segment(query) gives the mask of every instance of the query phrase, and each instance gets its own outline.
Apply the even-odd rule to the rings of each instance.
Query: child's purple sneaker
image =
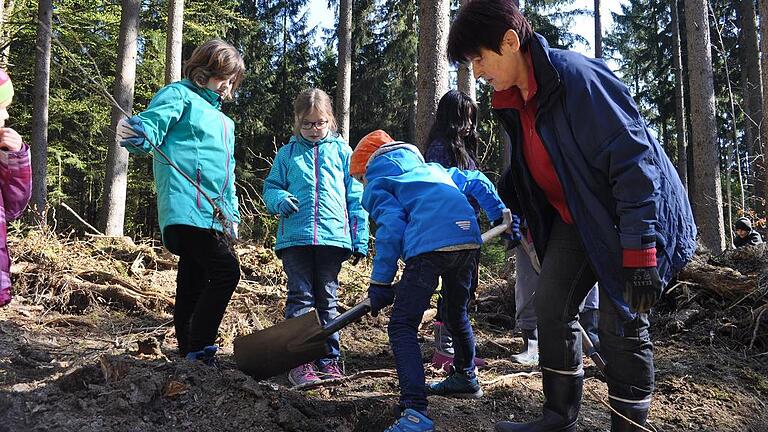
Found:
[[[325,363],[321,363],[319,367],[316,375],[320,378],[324,380],[332,379],[336,379],[344,377],[344,373],[341,368],[338,361],[334,360]]]
[[[293,369],[289,372],[288,377],[290,383],[295,386],[299,386],[315,382],[320,381],[320,379],[316,374],[315,368],[312,363],[308,363],[299,366]]]

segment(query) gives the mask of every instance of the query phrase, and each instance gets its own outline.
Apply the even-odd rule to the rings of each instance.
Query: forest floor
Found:
[[[0,431],[381,431],[394,420],[398,389],[392,354],[387,344],[386,316],[367,317],[342,331],[343,356],[347,374],[357,374],[356,378],[307,389],[292,389],[284,375],[259,382],[237,370],[231,354],[234,337],[281,321],[286,290],[280,263],[270,250],[247,244],[237,246],[244,273],[221,327],[219,343],[223,351],[218,369],[182,360],[177,354],[171,316],[175,283],[175,260],[158,249],[124,240],[63,238],[35,230],[11,235],[11,249],[14,253],[15,301],[0,311]],[[764,317],[768,287],[768,255],[762,247],[741,256],[699,257],[652,316],[657,386],[650,416],[651,427],[658,431],[767,431],[768,423],[768,314]],[[542,410],[541,372],[509,362],[510,355],[520,350],[523,341],[513,330],[514,304],[502,264],[482,268],[479,293],[472,317],[478,340],[478,354],[489,362],[478,373],[486,396],[476,401],[430,397],[430,412],[439,431],[492,431],[494,421],[533,418]],[[579,431],[608,431],[610,422],[606,386],[593,363],[585,358],[586,382]],[[362,297],[369,267],[343,265],[341,303],[349,307]],[[427,312],[420,336],[429,381],[443,376],[427,363],[432,353],[431,323]]]

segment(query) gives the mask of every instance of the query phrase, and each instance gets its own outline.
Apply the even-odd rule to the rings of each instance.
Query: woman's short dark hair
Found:
[[[185,63],[183,69],[183,76],[198,85],[205,86],[209,79],[213,77],[218,78],[234,77],[232,88],[232,93],[238,88],[243,78],[245,70],[244,62],[240,53],[230,44],[222,40],[217,39],[213,39],[197,47],[193,52],[190,58]]]
[[[501,42],[506,32],[511,29],[517,32],[522,47],[526,47],[533,35],[533,31],[530,24],[521,13],[513,0],[473,0],[460,8],[460,9],[450,28],[447,52],[449,60],[454,63],[464,63],[479,54],[481,47],[500,53]]]

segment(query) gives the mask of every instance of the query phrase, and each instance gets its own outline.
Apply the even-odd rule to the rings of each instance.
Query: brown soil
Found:
[[[231,356],[232,340],[239,334],[266,327],[281,319],[285,293],[281,268],[273,253],[258,246],[239,246],[244,276],[222,325],[219,342],[223,349],[219,368],[205,367],[178,358],[170,313],[175,277],[172,259],[145,245],[137,246],[117,240],[70,241],[34,231],[12,241],[17,296],[11,306],[0,309],[0,431],[347,431],[381,431],[393,421],[398,387],[386,334],[386,317],[368,317],[342,331],[342,343],[347,374],[361,373],[359,378],[302,391],[292,389],[283,375],[259,382],[237,371]],[[756,284],[749,298],[720,299],[696,282],[681,283],[653,315],[657,374],[657,388],[649,421],[657,431],[768,431],[768,359],[765,329],[761,324],[768,316],[753,316],[767,290],[757,282],[765,266],[744,271]],[[439,431],[491,431],[496,420],[535,418],[543,400],[539,371],[510,363],[509,356],[520,349],[522,341],[511,329],[509,294],[505,281],[490,276],[498,271],[485,271],[474,318],[480,356],[490,364],[479,372],[485,395],[481,400],[430,399],[430,412]],[[606,387],[592,362],[586,359],[587,382],[579,424],[579,431],[608,431],[610,427]],[[349,306],[361,297],[368,268],[345,266],[342,276],[342,303]],[[425,361],[431,357],[431,323],[426,321],[421,336]],[[440,373],[427,365],[427,379],[440,379]]]

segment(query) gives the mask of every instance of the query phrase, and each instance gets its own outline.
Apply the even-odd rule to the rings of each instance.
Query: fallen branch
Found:
[[[319,387],[331,386],[366,377],[397,377],[396,371],[389,369],[381,369],[377,370],[367,370],[358,372],[344,377],[313,382],[292,387],[291,390],[306,390]]]
[[[608,403],[601,397],[593,389],[589,388],[588,391],[592,397],[606,407],[613,413],[617,415],[634,426],[645,432],[658,432],[655,428],[649,429],[645,427],[640,425],[617,411]],[[647,426],[651,426],[650,424],[646,423]]]
[[[531,372],[521,372],[510,374],[500,376],[492,380],[488,381],[481,381],[480,383],[483,385],[493,385],[501,381],[505,381],[510,379],[522,377],[529,378],[536,377],[541,375],[541,371],[535,371]]]
[[[67,210],[80,222],[86,227],[91,230],[95,233],[99,235],[104,236],[104,234],[96,228],[91,225],[87,222],[65,203],[61,200],[60,205]]]
[[[755,278],[746,276],[739,272],[727,267],[720,267],[709,264],[704,261],[698,256],[692,261],[680,272],[679,279],[695,283],[705,290],[718,295],[724,298],[733,298],[751,293],[757,289],[757,283]]]
[[[157,294],[147,294],[128,288],[118,285],[104,285],[90,282],[68,275],[61,279],[63,285],[75,287],[83,291],[94,293],[105,300],[117,303],[130,308],[138,308],[145,312],[150,312],[145,303],[153,303],[158,304],[165,309],[171,309],[174,305],[173,299]]]

